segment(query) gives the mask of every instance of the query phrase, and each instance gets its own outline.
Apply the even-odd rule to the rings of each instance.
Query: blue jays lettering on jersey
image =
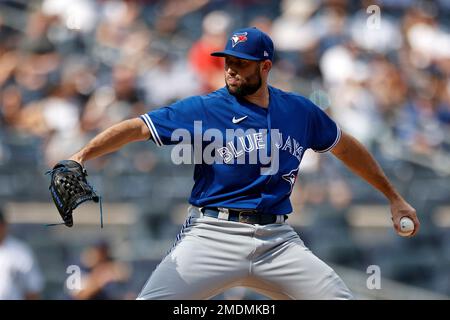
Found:
[[[225,87],[207,95],[190,97],[179,101],[171,105],[147,113],[141,116],[151,132],[152,138],[158,146],[176,144],[181,140],[172,138],[172,133],[178,129],[188,130],[194,142],[194,121],[202,121],[202,132],[211,128],[218,129],[226,138],[226,129],[241,129],[245,132],[252,129],[256,132],[230,141],[223,141],[223,146],[216,151],[222,156],[224,161],[210,164],[200,163],[195,165],[194,174],[194,185],[188,202],[199,207],[221,207],[239,209],[256,209],[262,213],[279,214],[287,214],[293,212],[289,198],[298,174],[299,166],[305,151],[310,148],[317,152],[329,151],[339,140],[341,133],[339,128],[329,116],[311,101],[301,95],[285,92],[269,85],[270,102],[268,108],[263,108],[229,94]],[[248,157],[248,152],[264,149],[269,155],[278,150],[279,168],[269,175],[261,173],[261,168],[268,165],[261,163],[236,163],[238,157]],[[266,138],[271,136],[270,143]],[[267,134],[260,134],[261,130]]]

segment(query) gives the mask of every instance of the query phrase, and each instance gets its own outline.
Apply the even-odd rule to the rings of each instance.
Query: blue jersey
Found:
[[[223,136],[223,141],[210,140],[215,142],[215,148],[210,148],[207,139],[200,140],[201,151],[212,151],[213,155],[223,160],[212,163],[196,162],[194,172],[194,185],[188,203],[200,207],[220,207],[238,209],[256,209],[262,213],[277,214],[287,214],[293,212],[289,198],[299,170],[299,166],[305,151],[310,148],[317,152],[325,152],[334,147],[339,140],[341,133],[340,129],[330,117],[311,101],[301,95],[285,92],[276,88],[269,86],[270,99],[268,108],[261,107],[231,95],[225,87],[204,96],[197,96],[186,98],[166,107],[155,110],[140,116],[150,130],[153,141],[159,146],[175,144],[180,142],[194,144],[209,130],[214,129],[218,136]],[[276,154],[278,164],[275,169],[264,172],[264,168],[269,168]],[[180,130],[189,134],[188,139],[181,139]],[[230,130],[238,132],[236,136],[229,135]]]

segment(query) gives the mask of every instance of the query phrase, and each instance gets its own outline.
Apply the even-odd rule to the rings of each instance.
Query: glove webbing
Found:
[[[102,201],[102,197],[100,196],[98,196],[99,200],[100,212],[100,218],[101,228],[103,228],[103,218]],[[58,223],[46,224],[44,225],[48,227],[50,226],[65,225],[65,222],[61,222],[63,223]],[[44,174],[46,175],[51,174],[56,170],[54,169],[50,170],[49,170]],[[94,191],[95,192],[94,188],[92,188]]]

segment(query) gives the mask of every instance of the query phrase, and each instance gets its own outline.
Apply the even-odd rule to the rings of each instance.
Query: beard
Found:
[[[242,98],[246,96],[251,95],[258,91],[262,84],[262,79],[260,73],[258,68],[253,75],[241,79],[241,84],[238,86],[230,86],[225,78],[226,87],[229,93],[234,96],[238,98]]]

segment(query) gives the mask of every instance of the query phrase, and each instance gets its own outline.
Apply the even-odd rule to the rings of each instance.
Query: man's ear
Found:
[[[261,66],[261,71],[265,71],[268,72],[270,71],[272,66],[272,62],[269,60],[264,60],[261,64],[262,68]]]

